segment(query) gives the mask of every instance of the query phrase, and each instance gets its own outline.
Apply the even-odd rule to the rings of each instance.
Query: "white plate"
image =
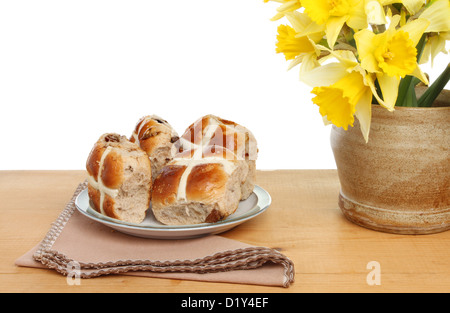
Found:
[[[215,223],[206,223],[191,225],[173,226],[165,225],[157,221],[154,216],[151,209],[148,210],[146,217],[143,222],[139,224],[123,222],[116,219],[105,216],[95,211],[90,205],[89,197],[86,189],[81,192],[75,200],[75,204],[79,212],[91,219],[101,223],[123,233],[139,237],[158,239],[183,239],[194,238],[212,234],[216,234],[224,232],[234,227],[257,216],[266,210],[271,205],[271,198],[268,192],[259,186],[255,186],[253,193],[248,199],[241,201],[238,208],[235,213],[223,220]]]

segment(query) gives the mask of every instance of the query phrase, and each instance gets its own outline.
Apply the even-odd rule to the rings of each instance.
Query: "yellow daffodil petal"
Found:
[[[375,73],[380,71],[377,60],[375,59],[374,52],[377,46],[376,40],[381,38],[376,38],[376,35],[371,31],[367,29],[364,29],[354,34],[354,36],[358,51],[361,62],[361,66],[369,72]]]
[[[398,95],[398,90],[400,79],[396,77],[381,74],[377,74],[378,82],[380,86],[384,101],[380,104],[390,111],[394,110],[395,105]]]
[[[401,2],[401,0],[376,0],[379,1],[382,6],[391,5],[389,4],[397,3]]]
[[[420,80],[426,85],[430,84],[429,83],[427,76],[423,72],[420,68],[419,65],[416,65],[416,67],[412,73],[410,74],[413,76],[414,76]]]
[[[322,116],[322,120],[325,126],[333,124],[327,119],[327,117],[326,116]]]
[[[335,83],[344,77],[348,74],[346,67],[339,63],[335,62],[320,66],[302,74],[300,77],[300,81],[312,87],[327,86],[331,85]]]
[[[379,104],[384,107],[386,107],[386,106],[383,100],[378,94],[377,88],[376,88],[375,84],[376,74],[368,73],[365,77],[365,83],[370,87],[372,94],[376,99]]]
[[[355,110],[352,104],[343,94],[343,90],[341,89],[330,87],[315,87],[311,92],[317,96],[313,98],[313,102],[319,106],[319,111],[322,116],[326,116],[328,120],[336,126],[341,127],[347,130],[349,125],[353,127],[354,118],[354,114]]]
[[[382,6],[385,6],[390,5],[396,3],[400,3],[404,5],[408,12],[412,15],[416,14],[422,7],[424,5],[426,1],[424,0],[378,0]]]
[[[304,54],[298,56],[293,60],[291,61],[287,69],[288,71],[290,70],[299,64],[301,64],[302,63],[304,58]]]
[[[390,19],[390,23],[387,32],[393,34],[391,33],[395,32],[396,28],[398,25],[401,19],[401,16],[399,15],[395,15]]]
[[[437,36],[435,36],[435,38],[431,40],[430,55],[431,53],[431,64],[433,67],[434,59],[438,54],[442,52],[442,53],[447,54],[446,45],[446,41],[450,39],[446,38],[448,39],[445,38],[446,34],[441,33]]]
[[[365,0],[349,0],[349,4],[350,6],[348,16],[349,14],[349,18],[347,22],[347,25],[353,29],[358,30],[366,28],[368,26],[367,17],[364,7],[365,3]]]
[[[323,37],[324,26],[320,26],[315,23],[305,14],[295,11],[296,12],[291,12],[284,14],[294,29],[297,34],[296,35],[297,38],[307,36],[315,42],[319,42]]]
[[[358,102],[355,107],[355,114],[360,124],[360,128],[366,143],[368,142],[371,122],[372,96],[372,91],[368,87]]]
[[[417,13],[422,7],[425,3],[425,0],[402,0],[401,2],[406,8],[411,15],[413,15]]]
[[[310,24],[305,27],[302,31],[298,31],[298,32],[297,36],[300,37],[304,36],[308,36],[317,42],[321,40],[323,37],[326,25],[319,25],[312,21]]]
[[[424,32],[426,31],[427,27],[429,27],[430,23],[427,19],[426,19],[421,18],[417,19],[407,23],[398,30],[400,30],[405,32],[408,33],[409,37],[411,40],[414,46],[416,46],[420,40]],[[450,14],[449,17],[450,19]]]
[[[315,87],[312,92],[317,96],[313,98],[312,101],[319,106],[319,111],[322,116],[327,116],[328,120],[338,127],[341,127],[347,130],[349,126],[353,126],[355,110],[358,103],[367,93],[370,88],[364,84],[364,77],[358,72],[353,72],[348,74],[335,83],[327,87]]]
[[[292,0],[286,2],[279,7],[278,6],[277,11],[281,13],[285,12],[289,12],[297,10],[297,9],[301,8],[301,5],[299,0]]]
[[[278,13],[270,19],[272,20],[270,21],[276,21],[280,19],[285,16],[286,13],[294,11],[302,7],[299,0],[264,0],[265,4],[266,3],[270,1],[281,3],[281,4],[277,9]]]
[[[367,16],[368,23],[371,24],[379,25],[386,24],[387,22],[384,10],[382,6],[379,1],[375,0],[369,0],[365,5],[365,12]]]
[[[307,73],[314,69],[319,67],[321,65],[320,64],[317,60],[317,55],[314,53],[310,53],[304,55],[300,69],[300,76],[301,76],[305,73]]]
[[[434,64],[434,58],[441,52],[446,54],[448,53],[445,46],[446,44],[446,40],[450,40],[449,39],[445,37],[450,33],[444,32],[443,33],[433,34],[431,37],[430,35],[424,49],[421,60],[420,59],[420,64],[424,64],[429,62],[431,57],[431,65],[433,68]]]
[[[346,17],[346,21],[348,26],[354,29],[361,29],[367,27],[367,20],[364,9],[364,0],[301,0],[301,4],[305,9],[305,13],[315,22],[320,25],[327,23],[329,19],[339,17],[341,18]]]
[[[337,39],[338,36],[344,24],[348,19],[348,16],[344,16],[340,17],[330,17],[326,24],[326,28],[327,42],[330,48],[333,48]]]
[[[438,0],[434,2],[428,7],[424,10],[420,16],[420,18],[426,19],[431,22],[429,26],[425,32],[443,32],[450,31],[450,4],[449,0]]]
[[[312,23],[312,21],[309,17],[308,15],[296,11],[292,12],[289,12],[285,14],[286,17],[296,32],[299,33],[303,31],[308,25]]]
[[[351,8],[351,0],[330,0],[332,1],[328,1],[328,2],[330,9],[330,16],[341,16],[348,15]]]
[[[359,65],[358,61],[355,56],[355,55],[352,51],[346,50],[331,50],[328,48],[320,45],[316,45],[316,47],[318,47],[322,50],[329,52],[329,54],[328,58],[335,58],[339,61],[338,65],[343,68],[349,73],[353,71],[358,70],[363,71]],[[320,60],[325,62],[324,58]]]
[[[333,48],[340,32],[345,23],[346,24],[353,29],[361,29],[367,27],[367,19],[364,10],[364,0],[302,0],[301,3],[305,10],[304,11],[317,25],[326,25],[326,32],[327,42],[330,48]]]
[[[352,51],[344,50],[329,50],[330,54],[334,56],[340,63],[341,64],[347,68],[347,72],[349,72],[354,71],[357,66],[359,65],[357,60],[353,52]]]
[[[374,56],[379,66],[383,71],[385,73],[390,76],[403,77],[411,73],[415,69],[417,62],[416,58],[417,54],[417,51],[414,44],[407,33],[401,30],[395,33],[391,38],[387,38],[386,42],[375,49]]]
[[[287,25],[279,25],[278,30],[276,49],[276,53],[284,53],[286,60],[291,60],[303,53],[315,52],[315,48],[307,37],[296,38],[296,34],[295,30],[291,27]]]
[[[301,4],[305,8],[305,12],[312,20],[318,24],[325,24],[329,17],[330,17],[330,13],[331,7],[328,0],[302,0]]]
[[[375,47],[374,46],[372,42],[374,41],[376,35],[371,31],[367,29],[364,29],[354,34],[354,38],[357,46],[357,50],[361,59],[365,58],[369,55],[373,53]]]
[[[277,21],[284,17],[286,15],[282,13],[278,13],[276,14],[269,20],[273,21]]]
[[[295,37],[302,41],[309,40],[312,46],[307,45],[308,48],[312,48],[312,50],[304,51],[304,53],[308,53],[314,51],[319,56],[321,51],[316,47],[316,43],[320,42],[323,38],[324,33],[322,25],[319,29],[315,29],[319,32],[310,32],[310,30],[313,30],[317,25],[305,14],[296,11],[294,12],[289,12],[285,14],[286,17],[296,32]],[[289,66],[288,70],[301,62],[301,57],[298,63],[298,59],[293,61]]]

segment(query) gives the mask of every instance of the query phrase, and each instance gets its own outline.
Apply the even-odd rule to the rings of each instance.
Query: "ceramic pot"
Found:
[[[358,123],[355,119],[354,127],[347,131],[333,126],[331,133],[331,143],[336,163],[341,186],[339,205],[346,218],[359,225],[370,229],[392,233],[407,234],[428,234],[450,230],[450,107],[418,108],[397,107],[393,113],[377,105],[373,105],[370,135],[368,144],[364,140]]]

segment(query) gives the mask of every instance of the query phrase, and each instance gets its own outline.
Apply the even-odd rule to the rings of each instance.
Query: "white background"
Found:
[[[311,101],[310,88],[298,82],[298,69],[286,71],[288,65],[283,56],[275,53],[276,29],[279,23],[268,20],[276,13],[277,3],[265,3],[261,0],[236,0],[218,1],[210,0],[108,1],[88,0],[16,1],[0,1],[0,129],[2,137],[0,148],[0,170],[15,169],[84,169],[85,161],[92,146],[102,133],[115,132],[129,136],[139,118],[150,113],[166,118],[181,134],[189,124],[205,114],[215,114],[248,127],[258,139],[260,153],[257,165],[259,169],[317,169],[336,168],[329,143],[330,126],[324,127],[317,107]],[[448,57],[443,55],[434,67],[437,71],[447,64]],[[435,71],[429,71],[431,78],[435,77]]]

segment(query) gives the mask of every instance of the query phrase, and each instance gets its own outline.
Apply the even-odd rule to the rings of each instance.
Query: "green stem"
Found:
[[[413,76],[407,75],[401,81],[399,85],[399,90],[397,100],[395,106],[399,106],[414,107],[418,106],[417,98],[415,92],[415,87],[419,82],[419,80]],[[426,34],[423,34],[419,42],[416,47],[417,51],[417,62],[419,62],[424,50],[426,38]]]
[[[449,63],[446,68],[441,74],[426,91],[420,98],[418,101],[418,106],[421,107],[431,107],[434,101],[442,91],[443,90],[450,79],[450,63]]]
[[[419,63],[421,59],[422,55],[423,54],[427,37],[428,36],[424,33],[418,43],[416,47],[417,51],[417,63]]]

